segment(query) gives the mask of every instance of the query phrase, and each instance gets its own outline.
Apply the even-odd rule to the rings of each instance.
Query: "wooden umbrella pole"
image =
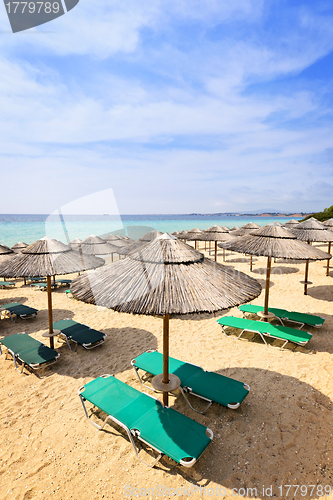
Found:
[[[327,265],[326,272],[326,276],[329,276],[329,264],[330,260],[328,258],[327,260]],[[328,245],[328,253],[332,252],[331,251],[331,242],[329,242]]]
[[[217,260],[217,241],[215,241],[215,263]]]
[[[224,247],[223,249],[223,260],[225,263],[226,259],[226,251]]]
[[[169,381],[169,314],[165,314],[163,317],[163,383],[168,385]],[[163,405],[168,407],[168,392],[163,392]]]
[[[268,314],[268,310],[269,292],[270,281],[271,267],[271,257],[268,257],[267,260],[266,280],[265,293],[264,312],[265,316],[266,315]]]
[[[250,271],[252,271],[253,267],[253,257],[251,254],[250,259]]]
[[[54,339],[52,335],[53,331],[53,325],[52,304],[52,299],[51,280],[51,276],[47,276],[47,288],[48,308],[48,316],[49,326],[50,342],[50,346],[53,350],[54,348]]]
[[[304,295],[307,295],[308,276],[309,272],[309,260],[306,260],[305,269],[305,273],[304,290]]]

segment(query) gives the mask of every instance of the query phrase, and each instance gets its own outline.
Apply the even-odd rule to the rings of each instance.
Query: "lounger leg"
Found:
[[[80,398],[84,411],[86,417],[90,424],[91,424],[99,430],[103,429],[102,428],[102,427],[95,423],[91,421],[88,415],[88,413],[86,407],[84,403],[84,400],[80,394],[79,393]]]
[[[191,409],[200,414],[204,414],[212,404],[213,401],[209,400],[209,399],[199,396],[197,397],[201,397],[199,398],[209,402],[207,406],[205,407],[203,411],[200,411],[194,408],[190,403],[186,394],[186,390],[184,390],[181,386],[180,389],[183,395],[186,402]]]

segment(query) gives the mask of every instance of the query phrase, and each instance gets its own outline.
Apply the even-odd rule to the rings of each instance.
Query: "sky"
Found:
[[[117,0],[80,0],[77,6],[64,15],[44,25],[20,33],[12,33],[4,4],[0,6],[0,163],[1,180],[0,213],[50,213],[79,199],[109,188],[113,193],[110,214],[116,204],[120,214],[150,214],[240,212],[268,209],[291,212],[320,211],[333,204],[333,5],[331,1],[267,0]]]

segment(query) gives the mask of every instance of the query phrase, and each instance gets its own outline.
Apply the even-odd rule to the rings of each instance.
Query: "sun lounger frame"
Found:
[[[284,341],[283,345],[277,348],[281,350],[289,343],[287,342],[291,342],[297,345],[302,346],[306,345],[308,342],[308,340],[304,341],[298,341],[298,342],[290,340],[275,336],[268,332],[263,333],[258,330],[249,328],[246,328],[242,329],[235,326],[223,325],[219,323],[222,328],[222,330],[226,336],[226,333],[225,328],[228,327],[242,330],[240,334],[236,337],[239,339],[244,340],[242,339],[241,338],[242,334],[247,331],[251,333],[259,334],[264,343],[267,347],[276,347],[270,345],[266,342],[265,337],[273,338],[277,340]],[[259,320],[258,323],[260,322]]]
[[[8,305],[9,304],[5,304],[1,306],[0,307],[0,316],[2,312],[8,312],[10,316],[11,321],[15,323],[15,319],[13,315],[14,315],[17,317],[19,317],[24,320],[34,318],[37,316],[38,311],[36,310],[35,312],[26,314],[18,314],[14,312],[16,311],[11,311],[4,306]],[[25,306],[22,304],[17,303],[17,305]],[[25,307],[29,307],[31,306],[27,306]],[[31,308],[29,309],[33,309],[35,308]]]
[[[198,394],[193,391],[191,387],[179,385],[181,386],[179,388],[186,402],[191,409],[200,414],[204,414],[210,407],[214,401],[210,399]],[[193,407],[189,401],[187,394],[190,394],[199,398],[207,402],[207,406],[201,411]],[[140,368],[138,368],[135,364],[136,357],[131,360],[131,364],[136,374],[141,385],[146,388],[155,392],[156,392],[154,388],[145,384],[142,379],[139,373]],[[230,404],[230,403],[226,406],[230,409],[237,409],[240,405],[240,403]],[[188,363],[201,369],[205,371],[201,366],[193,363]],[[247,383],[243,383],[246,389],[250,392],[250,387]],[[144,352],[157,352],[157,349],[149,349]]]
[[[163,452],[141,437],[139,430],[131,430],[123,423],[108,413],[101,426],[90,420],[87,409],[85,405],[84,390],[84,385],[79,388],[79,395],[84,411],[86,417],[90,424],[91,424],[98,430],[102,430],[108,421],[109,420],[120,426],[123,430],[124,429],[129,439],[134,451],[137,458],[148,467],[153,468],[157,464],[164,454]],[[147,445],[158,453],[158,455],[152,464],[149,464],[142,460],[139,456],[138,450],[136,446],[133,437],[138,439]],[[192,466],[196,463],[197,459],[193,457],[191,461],[180,460],[180,464],[188,468]],[[213,432],[207,426],[206,431],[208,433],[211,440],[213,439]],[[145,394],[161,404],[163,407],[163,403],[149,394],[147,393],[143,393]],[[106,374],[99,376],[102,378],[116,377],[110,374]]]
[[[298,328],[300,331],[305,325],[313,327],[318,328],[322,326],[322,324],[312,324],[299,321],[288,318],[287,316],[277,315],[274,311],[275,308],[268,308],[268,312],[274,314],[274,318],[272,319],[276,319],[280,322],[282,326],[286,326],[283,321],[288,321],[286,322],[294,323],[300,325]],[[243,309],[240,308],[244,306],[239,306],[238,309],[242,312],[243,316],[243,317],[247,319],[246,313],[258,315],[257,312],[247,311],[241,310]],[[316,316],[325,321],[325,318],[322,317],[317,315],[310,315],[312,316]],[[286,313],[287,312],[293,313],[293,311],[287,311],[286,309]],[[265,318],[261,318],[260,321],[261,321]],[[247,304],[244,305],[247,306]],[[261,309],[264,310],[264,308]],[[304,313],[299,313],[302,314]]]
[[[60,357],[60,353],[57,353],[56,358],[55,356],[54,360],[48,361],[44,363],[31,363],[29,364],[25,362],[25,361],[21,359],[19,354],[15,354],[15,352],[11,349],[4,345],[3,346],[0,340],[0,353],[2,356],[2,347],[6,349],[5,358],[5,360],[7,360],[8,352],[12,356],[15,366],[15,368],[23,374],[25,366],[26,367],[30,367],[32,370],[37,371],[37,370],[45,368],[56,363],[59,357]],[[22,363],[21,367],[20,371],[17,362],[18,361]],[[47,347],[44,343],[43,343],[39,341],[42,346]],[[20,332],[20,334],[24,334],[26,332]]]
[[[107,334],[100,332],[104,336],[103,339],[94,343],[85,343],[81,344],[74,340],[70,335],[66,335],[62,330],[59,330],[59,333],[56,335],[58,336],[65,339],[68,346],[71,351],[72,349],[69,342],[70,341],[74,343],[75,343],[75,347],[74,352],[78,351],[77,350],[78,345],[81,345],[84,349],[88,350],[92,349],[101,345],[105,342],[105,338],[107,337]],[[82,323],[76,323],[89,328],[87,329],[94,330],[89,327],[89,326]]]

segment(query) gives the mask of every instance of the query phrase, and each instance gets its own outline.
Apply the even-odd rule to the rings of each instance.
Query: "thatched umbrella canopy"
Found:
[[[116,234],[111,233],[103,237],[104,240],[108,242],[112,242],[120,240],[129,240],[129,238],[125,236],[121,236]]]
[[[195,250],[197,247],[197,243],[198,239],[200,242],[200,235],[201,235],[203,231],[198,228],[195,227],[188,231],[184,234],[182,235],[182,239],[190,241],[194,241],[195,245]]]
[[[225,229],[219,226],[216,225],[201,232],[201,234],[197,237],[202,241],[210,241],[208,242],[214,241],[215,243],[215,253],[214,260],[217,261],[217,242],[220,241],[229,241],[234,238],[233,237],[233,236],[229,234],[229,232],[228,228]]]
[[[91,235],[82,241],[80,245],[80,248],[83,254],[90,255],[106,255],[118,252],[117,251],[116,247],[110,243],[106,242],[101,238],[95,235]]]
[[[178,231],[173,231],[175,232],[171,233],[173,236],[177,236],[181,233]]]
[[[0,256],[11,254],[15,253],[14,252],[13,250],[8,247],[4,245],[1,245],[0,243]]]
[[[277,226],[271,226],[267,225],[254,233],[241,237],[230,242],[219,244],[223,247],[237,252],[260,256],[267,256],[267,265],[266,280],[264,314],[268,315],[269,286],[271,269],[271,261],[272,257],[278,258],[293,259],[323,260],[331,257],[330,255],[316,248],[314,248],[300,241],[289,231],[284,228]]]
[[[78,238],[74,238],[69,244],[69,246],[73,249],[71,250],[79,251],[81,246],[82,240]]]
[[[131,253],[135,253],[137,250],[146,245],[157,238],[163,234],[162,232],[155,230],[153,230],[147,233],[129,246],[129,252],[126,254]]]
[[[333,230],[333,218],[329,219],[323,222],[323,224],[327,229],[332,230]]]
[[[52,333],[53,333],[52,305],[51,286],[51,276],[69,274],[95,268],[104,265],[104,260],[91,256],[83,256],[58,240],[44,237],[22,250],[22,252],[11,259],[0,265],[0,275],[11,278],[20,277],[47,277],[47,286],[50,342],[52,349],[54,345]]]
[[[251,230],[256,229],[260,229],[261,225],[260,227],[258,224],[251,222],[246,224],[242,226],[241,225],[241,229]]]
[[[299,223],[300,222],[294,219],[292,219],[288,221],[282,226],[286,228],[286,229],[290,229],[298,225]]]
[[[239,229],[239,227],[237,226],[233,226],[235,227],[230,228],[230,231],[234,231]]]
[[[326,226],[321,223],[315,218],[311,217],[311,218],[305,221],[298,224],[298,225],[291,229],[291,231],[299,240],[304,241],[310,244],[313,242],[328,242],[328,254],[331,250],[331,243],[333,240],[333,232],[329,230]],[[308,281],[308,277],[309,261],[307,261],[306,265],[304,289],[304,293],[307,294],[307,285],[311,283]],[[329,259],[327,259],[326,271],[326,275],[329,276]]]
[[[167,404],[168,383],[170,379],[168,370],[169,352],[169,315],[220,311],[251,300],[260,294],[261,286],[256,280],[244,274],[212,261],[188,245],[167,234],[163,234],[129,257],[103,267],[99,270],[88,272],[74,280],[71,285],[71,292],[76,299],[113,309],[120,312],[163,316],[163,378],[164,388],[163,402]]]
[[[11,250],[16,253],[20,253],[22,250],[28,246],[28,244],[21,242],[19,242],[17,243],[11,247]]]

